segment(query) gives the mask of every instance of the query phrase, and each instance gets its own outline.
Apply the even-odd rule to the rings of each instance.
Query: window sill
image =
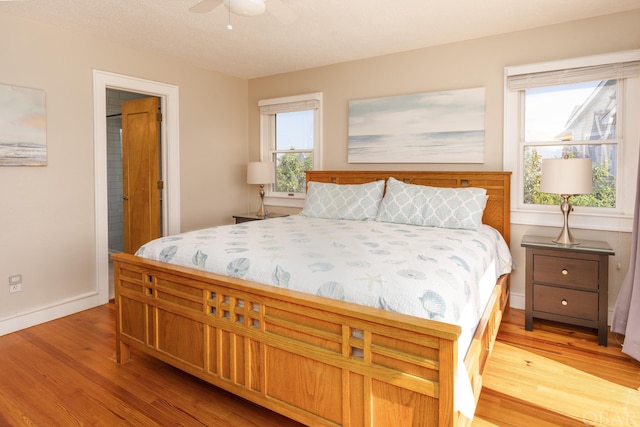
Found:
[[[581,229],[605,231],[626,232],[632,233],[633,220],[633,216],[623,215],[615,215],[583,214],[574,212],[569,214],[569,224],[572,229]],[[559,209],[555,212],[545,212],[525,210],[511,210],[511,224],[543,226],[555,226],[562,227],[563,221],[562,213]]]
[[[298,208],[302,209],[304,206],[305,199],[301,197],[281,197],[265,196],[264,201],[265,205],[272,206],[283,207]]]

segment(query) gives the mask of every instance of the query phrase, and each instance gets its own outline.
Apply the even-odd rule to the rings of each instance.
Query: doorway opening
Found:
[[[161,213],[162,221],[162,235],[180,233],[180,200],[178,99],[178,87],[128,76],[93,70],[94,116],[94,159],[95,181],[96,283],[100,303],[104,304],[114,297],[110,284],[109,270],[109,209],[107,137],[107,90],[130,92],[160,98],[160,108],[163,113],[163,125],[161,129],[161,163],[163,187],[161,197],[163,201]]]

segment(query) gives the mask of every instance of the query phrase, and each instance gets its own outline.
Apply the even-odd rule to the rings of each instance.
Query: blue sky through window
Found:
[[[298,149],[313,149],[314,123],[313,125],[314,110],[299,111],[282,113],[276,113],[276,136],[277,150]]]
[[[525,107],[525,141],[529,142],[536,141],[552,141],[557,140],[557,136],[563,131],[574,110],[582,105],[599,85],[601,81],[595,81],[576,84],[552,86],[526,90]]]

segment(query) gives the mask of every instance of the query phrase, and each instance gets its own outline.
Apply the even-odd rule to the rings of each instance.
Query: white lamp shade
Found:
[[[551,158],[542,160],[541,179],[540,191],[546,193],[551,193],[563,195],[586,194],[592,193],[592,160],[589,158]]]
[[[247,184],[270,184],[275,182],[275,166],[273,162],[249,162],[247,166]]]

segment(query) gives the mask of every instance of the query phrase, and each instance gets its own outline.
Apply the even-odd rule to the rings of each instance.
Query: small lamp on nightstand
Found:
[[[553,242],[563,245],[577,245],[580,243],[575,240],[571,234],[569,227],[568,220],[569,213],[573,209],[569,202],[569,197],[578,194],[590,194],[592,191],[592,160],[589,158],[569,158],[566,156],[563,158],[550,158],[542,160],[540,192],[559,194],[564,198],[560,206],[564,216],[564,226],[559,236]]]
[[[273,162],[249,162],[247,166],[247,184],[260,184],[260,208],[255,214],[263,218],[269,215],[264,205],[264,197],[265,193],[263,185],[275,183],[275,167]]]

